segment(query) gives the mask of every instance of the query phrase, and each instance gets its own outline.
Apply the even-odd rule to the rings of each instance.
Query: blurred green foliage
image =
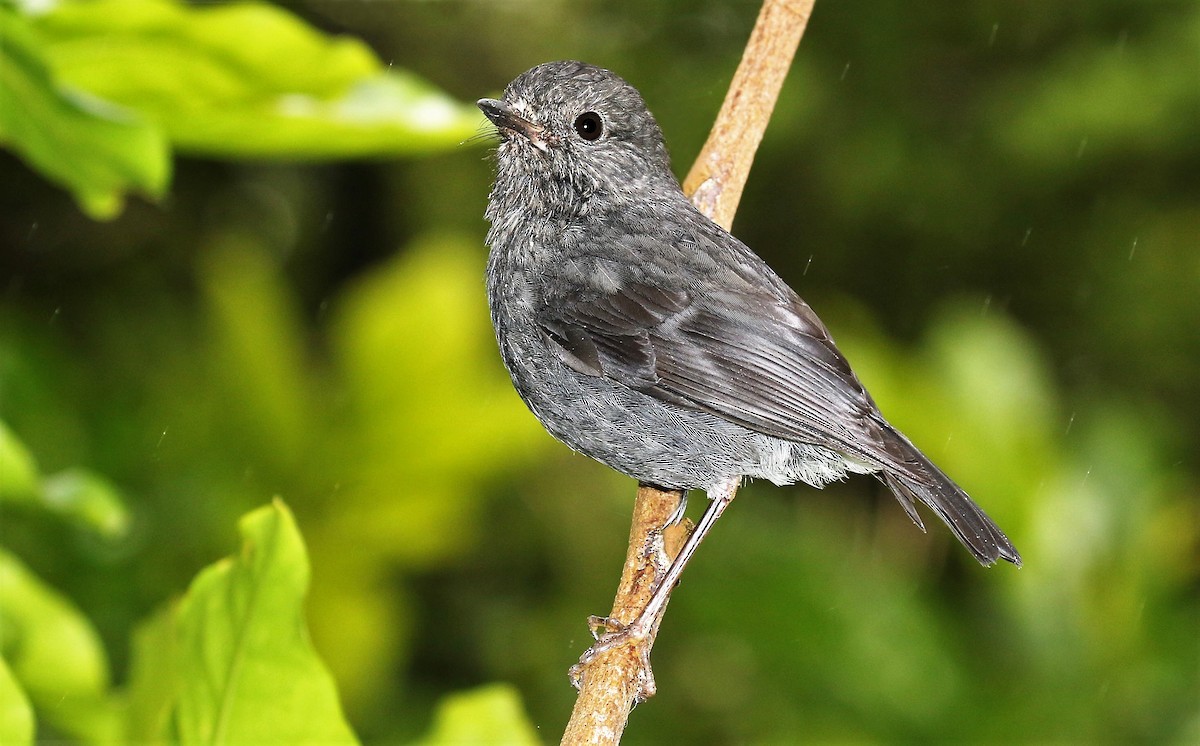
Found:
[[[0,420],[0,504],[10,503],[16,506],[35,507],[63,517],[91,530],[108,539],[117,540],[123,537],[128,529],[129,516],[120,496],[113,486],[102,477],[79,468],[69,468],[48,476],[41,475],[31,454],[4,423]]]
[[[304,650],[299,667],[316,674],[326,726],[345,717],[362,741],[532,740],[557,738],[573,699],[565,671],[588,644],[585,615],[607,610],[624,554],[633,484],[551,442],[518,401],[495,354],[482,287],[482,211],[490,174],[481,150],[458,144],[483,127],[468,105],[539,61],[575,56],[612,67],[640,88],[661,122],[682,173],[703,141],[758,9],[752,0],[581,3],[387,2],[194,3],[166,0],[0,0],[0,146],[0,307],[0,740],[58,739],[183,737],[179,669],[164,664],[222,642],[180,629],[187,617],[238,618],[211,604],[272,555],[287,581],[263,628]],[[928,8],[884,0],[819,2],[742,202],[735,229],[817,308],[887,415],[976,497],[1016,541],[1026,567],[980,570],[934,521],[924,536],[868,478],[820,491],[748,486],[698,556],[674,599],[653,658],[660,695],[633,713],[627,742],[1194,742],[1200,739],[1200,291],[1200,10],[1194,3],[1034,5],[985,0]],[[278,493],[291,505],[312,559],[308,649],[298,619],[305,560],[284,508],[261,508],[243,521],[244,553],[206,569],[178,607],[171,602],[201,567],[228,553],[234,522]],[[252,552],[272,530],[288,536],[289,553]],[[404,157],[371,163],[340,160],[355,155]],[[315,649],[337,683],[337,706]]]
[[[166,605],[135,631],[129,681],[122,691],[111,688],[108,658],[93,626],[72,604],[29,572],[18,559],[0,547],[0,650],[0,691],[3,695],[3,744],[32,743],[34,733],[33,704],[45,727],[84,743],[359,743],[343,718],[334,681],[312,647],[302,606],[309,586],[309,566],[304,546],[290,511],[278,500],[241,518],[243,544],[240,554],[205,568],[180,600]],[[505,686],[447,697],[426,740],[431,743],[452,742],[474,734],[506,740],[532,741],[516,695]]]
[[[160,199],[169,182],[171,150],[222,157],[265,157],[305,160],[426,152],[457,143],[475,130],[475,109],[456,102],[409,73],[386,68],[359,39],[324,35],[289,13],[262,2],[193,6],[174,0],[54,0],[48,3],[24,2],[25,13],[6,0],[0,8],[0,144],[6,144],[50,178],[69,187],[89,214],[101,218],[118,214],[124,192],[132,190]]]
[[[22,744],[31,743],[34,735],[34,722],[32,710],[26,694],[16,681],[5,660],[0,657],[0,742],[8,744]]]
[[[115,704],[109,700],[110,677],[108,660],[99,637],[89,622],[73,604],[29,572],[19,560],[6,551],[0,550],[0,606],[4,631],[5,657],[13,676],[44,719],[65,733],[96,742],[111,742],[117,737]]]
[[[504,743],[516,746],[528,746],[539,742],[531,726],[527,723],[518,697],[512,689],[504,685],[495,685],[470,692],[448,696],[438,707],[430,733],[416,743],[427,746],[479,743]]]

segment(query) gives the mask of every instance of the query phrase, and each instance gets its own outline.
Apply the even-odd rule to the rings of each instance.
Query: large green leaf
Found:
[[[109,674],[107,660],[95,630],[72,604],[29,572],[19,560],[0,548],[0,628],[4,657],[40,715],[59,730],[87,742],[111,742],[118,726],[117,712],[109,695]]]
[[[218,157],[321,159],[428,152],[455,146],[475,132],[481,118],[472,106],[461,104],[412,74],[383,65],[364,43],[348,37],[329,37],[277,6],[256,2],[194,6],[177,0],[66,0],[49,4],[0,2],[0,144],[12,149],[46,177],[70,190],[87,213],[96,218],[113,218],[121,209],[125,192],[136,191],[157,199],[166,190],[171,174],[170,148]]]
[[[9,669],[3,658],[0,658],[0,743],[9,746],[22,746],[33,743],[34,722],[29,700]]]
[[[152,197],[160,196],[168,183],[170,170],[169,150],[161,131],[129,111],[62,85],[52,73],[45,52],[45,43],[26,18],[5,5],[0,5],[0,144],[10,148],[49,179],[69,189],[84,209],[95,218],[113,217],[120,209],[125,191],[140,191]]]
[[[85,91],[134,109],[163,126],[177,149],[214,156],[325,159],[353,156],[414,153],[455,146],[476,130],[481,118],[474,107],[460,104],[411,74],[385,67],[364,43],[353,38],[327,36],[277,6],[255,2],[194,6],[172,0],[96,0],[84,3],[67,3],[38,19],[37,27],[50,41],[49,53],[56,75]]]
[[[240,523],[243,551],[200,572],[180,605],[177,618],[180,692],[177,721],[178,739],[183,744],[353,743],[357,741],[343,717],[332,678],[310,644],[302,608],[309,581],[309,567],[303,543],[290,512],[280,501],[245,516]]]

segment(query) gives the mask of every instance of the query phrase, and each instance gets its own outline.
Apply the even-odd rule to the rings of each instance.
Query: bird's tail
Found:
[[[924,531],[924,526],[915,508],[915,502],[919,501],[930,507],[981,564],[989,566],[1002,559],[1019,566],[1022,562],[1019,554],[1009,539],[983,510],[957,485],[912,444],[905,436],[886,424],[883,435],[888,439],[887,450],[908,468],[901,470],[885,466],[879,477],[895,495],[911,519]]]

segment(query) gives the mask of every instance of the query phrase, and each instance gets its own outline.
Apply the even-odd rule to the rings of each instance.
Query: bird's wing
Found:
[[[767,290],[713,290],[704,295],[637,282],[625,282],[614,288],[567,293],[546,308],[541,325],[566,364],[582,374],[609,378],[660,400],[712,414],[755,431],[789,440],[821,445],[862,463],[881,468],[881,477],[916,524],[924,529],[914,503],[918,501],[928,504],[982,564],[989,565],[1001,558],[1020,565],[1022,559],[1006,536],[972,500],[904,437],[886,422],[813,311],[794,294]]]
[[[582,374],[603,376],[665,401],[709,413],[759,432],[794,441],[823,445],[869,464],[898,466],[879,430],[882,423],[875,405],[813,311],[794,294],[781,298],[767,291],[717,289],[700,296],[696,291],[671,290],[640,282],[625,282],[614,288],[563,296],[542,314],[541,325],[566,364]]]

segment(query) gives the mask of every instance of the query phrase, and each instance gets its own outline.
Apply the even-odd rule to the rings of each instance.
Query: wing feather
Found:
[[[723,291],[706,296],[629,281],[608,292],[588,292],[566,297],[548,307],[542,326],[570,363],[584,356],[587,374],[604,376],[660,399],[711,413],[747,428],[782,438],[827,446],[852,457],[892,465],[885,448],[872,446],[875,405],[832,342],[827,331],[810,309],[795,296],[779,298],[770,294]]]
[[[792,291],[770,286],[737,293],[723,288],[707,293],[667,289],[649,283],[631,281],[603,290],[566,291],[545,309],[541,325],[566,364],[582,374],[605,377],[666,402],[707,412],[752,430],[789,440],[819,445],[881,470],[880,478],[890,487],[915,523],[923,528],[913,502],[927,503],[984,565],[1003,559],[1020,564],[1021,558],[1006,536],[971,499],[900,434],[888,425],[815,314]]]

